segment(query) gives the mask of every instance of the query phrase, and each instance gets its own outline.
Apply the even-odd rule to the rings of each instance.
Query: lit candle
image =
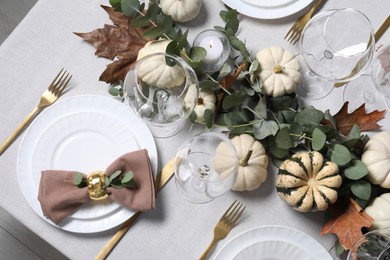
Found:
[[[205,59],[206,64],[217,64],[222,55],[223,51],[223,46],[222,42],[218,37],[214,36],[207,36],[200,41],[199,47],[203,47],[207,52]]]

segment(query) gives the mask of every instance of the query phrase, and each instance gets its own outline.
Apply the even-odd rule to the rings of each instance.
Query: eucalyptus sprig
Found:
[[[105,188],[110,187],[110,186],[117,189],[124,188],[128,188],[132,189],[137,188],[137,184],[134,179],[134,174],[131,170],[123,174],[121,170],[118,170],[109,176],[105,176]],[[87,186],[87,181],[84,174],[77,172],[74,176],[73,182],[77,187],[82,188]]]

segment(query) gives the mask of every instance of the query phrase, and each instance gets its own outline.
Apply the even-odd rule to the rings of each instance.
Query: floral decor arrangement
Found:
[[[236,142],[247,147],[241,154],[243,163],[240,167],[240,181],[234,186],[237,191],[252,190],[258,188],[265,179],[269,156],[275,166],[280,167],[276,183],[278,194],[295,209],[302,211],[325,210],[330,214],[320,234],[334,233],[338,236],[337,253],[350,249],[352,245],[362,234],[361,228],[370,228],[376,221],[376,214],[367,214],[363,209],[380,198],[381,194],[390,192],[390,175],[389,134],[380,133],[371,140],[361,132],[380,128],[377,121],[383,118],[385,111],[376,111],[366,114],[364,104],[352,113],[348,113],[348,103],[345,103],[339,112],[333,115],[328,111],[321,111],[312,106],[300,107],[295,93],[301,77],[299,63],[294,54],[287,50],[275,46],[258,51],[254,58],[237,34],[239,26],[239,16],[236,10],[228,8],[219,12],[224,25],[213,28],[226,35],[234,52],[225,64],[217,72],[207,73],[201,68],[207,53],[204,48],[190,45],[187,39],[189,31],[181,31],[179,24],[195,17],[199,12],[202,1],[184,0],[151,0],[148,7],[136,0],[109,0],[112,7],[102,6],[114,24],[88,33],[75,33],[95,46],[97,56],[114,60],[100,76],[100,80],[112,85],[108,91],[115,96],[123,96],[123,91],[121,85],[127,72],[137,60],[141,49],[149,55],[157,50],[149,45],[163,45],[163,51],[182,57],[196,72],[199,80],[199,92],[198,104],[189,119],[194,123],[202,123],[209,129],[215,126],[222,126],[227,129],[230,136],[238,138]],[[389,202],[382,202],[388,209],[380,209],[370,211],[389,211]],[[251,159],[252,155],[259,156],[263,154],[269,155]],[[387,160],[379,166],[376,161]],[[254,142],[258,147],[252,150]],[[293,186],[294,181],[300,183]]]

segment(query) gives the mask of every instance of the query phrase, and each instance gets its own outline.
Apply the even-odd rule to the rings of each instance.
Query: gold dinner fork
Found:
[[[25,127],[34,117],[39,112],[44,108],[54,103],[63,93],[65,88],[68,84],[72,76],[66,71],[66,70],[62,69],[57,75],[53,81],[49,86],[47,90],[42,94],[39,104],[35,108],[17,127],[11,134],[4,142],[0,147],[0,156],[4,152],[20,133]]]
[[[299,39],[304,28],[311,18],[314,12],[318,7],[321,4],[322,0],[317,0],[317,1],[312,7],[309,11],[309,12],[299,18],[293,25],[287,33],[285,37],[284,38],[292,44],[294,45]]]
[[[226,237],[228,234],[232,229],[236,223],[246,207],[241,203],[236,201],[233,202],[233,203],[227,210],[223,215],[219,221],[217,223],[214,229],[214,235],[213,239],[206,250],[205,251],[199,259],[204,260],[209,253],[210,251],[216,243],[218,241]]]

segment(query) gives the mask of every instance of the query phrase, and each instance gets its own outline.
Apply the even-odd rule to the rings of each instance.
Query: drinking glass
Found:
[[[189,116],[195,107],[198,97],[198,82],[197,77],[193,69],[181,58],[177,56],[164,53],[157,53],[148,55],[137,61],[127,74],[124,83],[124,94],[125,100],[140,118],[144,120],[149,127],[154,137],[159,138],[165,138],[170,137],[178,133],[184,126]],[[189,91],[191,91],[191,95],[185,98]]]
[[[381,260],[390,259],[390,229],[381,229],[379,230],[375,230],[368,232],[355,242],[348,254],[348,260],[356,260],[360,259],[371,260]]]
[[[381,45],[376,53],[371,67],[369,71],[358,78],[351,81],[345,86],[343,96],[345,102],[349,101],[349,107],[353,110],[359,107],[364,103],[367,112],[371,112],[375,110],[385,110],[386,108],[390,108],[390,44],[386,43]]]
[[[176,185],[180,193],[188,200],[195,203],[206,203],[224,194],[231,189],[235,181],[238,168],[239,162],[234,145],[224,134],[209,132],[194,137],[189,140],[180,147],[176,155],[175,174]]]
[[[374,55],[375,47],[374,32],[370,21],[364,14],[354,9],[347,8],[341,9],[324,11],[313,17],[305,27],[300,38],[301,57],[304,63],[303,70],[303,78],[312,82],[314,84],[304,84],[297,90],[300,95],[309,99],[319,99],[324,97],[330,93],[335,83],[349,81],[361,75],[370,65]],[[316,82],[313,78],[318,80]]]

